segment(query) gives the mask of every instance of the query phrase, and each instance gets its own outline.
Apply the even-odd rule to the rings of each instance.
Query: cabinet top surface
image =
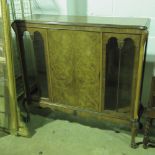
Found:
[[[95,26],[108,27],[121,28],[119,27],[128,28],[145,29],[147,29],[148,28],[150,23],[150,19],[146,18],[136,18],[112,17],[101,17],[83,16],[71,16],[53,15],[34,15],[27,17],[23,20],[16,20],[16,22],[22,22],[40,24],[51,24],[68,25],[73,25],[90,26]]]

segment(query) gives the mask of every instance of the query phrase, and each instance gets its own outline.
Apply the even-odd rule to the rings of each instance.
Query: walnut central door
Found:
[[[50,95],[50,99],[55,103],[59,104],[63,104],[86,109],[91,110],[98,111],[101,103],[100,100],[100,90],[101,92],[100,83],[100,55],[102,51],[102,34],[95,32],[79,31],[63,30],[48,30],[49,50],[49,54],[50,76],[51,84],[50,88],[52,93]]]

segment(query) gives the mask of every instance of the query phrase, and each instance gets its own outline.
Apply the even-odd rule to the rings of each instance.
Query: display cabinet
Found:
[[[117,124],[124,124],[131,127],[132,131],[132,146],[135,147],[135,138],[137,126],[138,112],[143,76],[143,72],[148,34],[149,19],[125,18],[82,17],[68,16],[34,15],[23,20],[17,20],[12,24],[17,36],[19,44],[23,70],[24,80],[26,88],[27,100],[31,102],[38,99],[39,103],[42,107],[49,107],[52,109],[57,109],[63,112],[71,114],[76,112],[76,115],[83,118],[92,118],[97,120],[113,122]],[[32,48],[30,51],[24,40],[24,35],[28,33],[33,44]],[[29,71],[32,66],[34,66],[33,73]]]

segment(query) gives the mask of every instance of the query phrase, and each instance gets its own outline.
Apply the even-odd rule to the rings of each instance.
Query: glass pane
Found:
[[[125,38],[127,39],[124,39],[124,43],[122,48],[121,50],[120,67],[119,77],[118,96],[118,102],[117,109],[123,112],[126,112],[130,110],[129,108],[131,103],[132,93],[132,84],[133,76],[134,66],[135,48],[133,40],[129,38]]]
[[[123,39],[125,40],[120,41],[116,38],[113,37],[108,40],[108,42],[106,46],[106,71],[105,90],[105,107],[104,105],[105,110],[112,110],[121,112],[125,113],[130,111],[130,108],[132,96],[132,84],[133,78],[134,66],[135,48],[133,40],[129,38]]]
[[[27,77],[29,84],[29,88],[34,98],[34,95],[37,95],[43,97],[48,97],[48,93],[47,78],[46,71],[45,58],[45,54],[43,38],[39,32],[36,32],[35,31],[33,40],[32,40],[29,32],[25,32],[23,37],[25,49],[26,67]]]
[[[106,73],[105,90],[105,109],[112,110],[116,109],[117,101],[117,97],[118,81],[118,77],[119,61],[119,52],[118,43],[116,38],[110,38],[106,46]]]
[[[42,37],[40,33],[39,32],[35,32],[34,35],[34,42],[33,40],[34,51],[36,66],[37,77],[39,78],[37,78],[39,89],[41,94],[39,94],[43,97],[48,97],[48,93],[47,78],[46,64],[45,61],[45,55],[44,42]]]
[[[28,79],[29,85],[33,84],[35,80],[36,74],[35,64],[34,59],[36,58],[34,58],[33,43],[29,32],[25,31],[23,37],[25,51],[24,55],[25,53],[26,63],[26,68]]]

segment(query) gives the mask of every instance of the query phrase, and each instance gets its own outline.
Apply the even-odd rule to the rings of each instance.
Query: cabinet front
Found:
[[[49,49],[49,53],[50,77],[51,83],[50,87],[51,91],[50,98],[53,103],[62,104],[68,105],[94,111],[99,111],[101,103],[101,85],[100,76],[102,48],[102,34],[97,32],[80,31],[62,30],[48,30]]]

